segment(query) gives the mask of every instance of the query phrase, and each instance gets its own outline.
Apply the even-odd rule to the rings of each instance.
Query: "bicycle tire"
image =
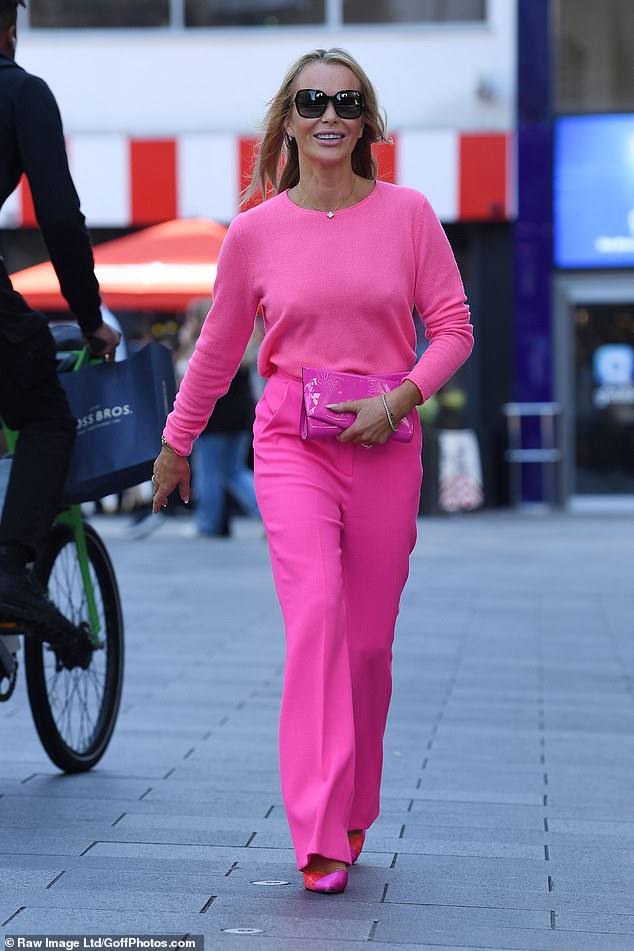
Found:
[[[48,756],[63,772],[76,773],[90,770],[103,756],[114,730],[121,698],[124,660],[124,638],[122,614],[118,587],[112,564],[103,542],[91,526],[84,524],[89,564],[102,627],[99,637],[102,645],[91,653],[88,667],[61,668],[54,649],[40,638],[25,636],[25,669],[29,700],[36,729]],[[88,620],[84,588],[79,572],[79,563],[72,530],[65,524],[56,524],[47,536],[35,563],[35,574],[48,591],[50,597],[70,620],[77,624]],[[97,699],[95,716],[91,717],[87,708],[91,694]],[[71,720],[76,706],[80,708],[78,736]]]

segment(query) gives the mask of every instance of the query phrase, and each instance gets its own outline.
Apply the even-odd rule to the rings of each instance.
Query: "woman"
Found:
[[[262,335],[259,325],[251,337],[240,365],[227,392],[216,404],[213,415],[198,437],[193,455],[194,486],[196,503],[195,517],[197,533],[200,537],[230,536],[230,521],[228,517],[228,504],[230,498],[237,503],[245,514],[259,520],[260,515],[255,494],[253,472],[246,464],[252,443],[251,435],[255,404],[251,383],[251,368],[255,364]],[[177,380],[183,378],[209,308],[208,302],[197,301],[189,308],[180,337],[181,342],[176,361]]]
[[[254,429],[255,485],[270,547],[273,574],[284,617],[287,649],[280,727],[280,758],[283,795],[298,864],[308,890],[340,893],[347,885],[347,867],[358,858],[366,831],[378,815],[383,736],[391,692],[391,652],[396,618],[415,537],[421,478],[421,432],[416,417],[414,438],[408,443],[391,439],[398,422],[446,381],[469,355],[474,341],[462,285],[446,236],[426,199],[417,192],[378,181],[370,144],[386,138],[373,87],[359,64],[343,49],[304,54],[289,70],[268,111],[251,190],[271,184],[278,194],[234,219],[221,251],[212,307],[164,432],[163,448],[155,466],[154,510],[159,510],[176,484],[185,500],[190,490],[186,455],[239,364],[261,303],[266,333],[259,355],[259,372],[269,380],[257,408]],[[385,400],[380,396],[335,405],[336,412],[352,411],[357,419],[335,439],[302,441],[299,434],[302,366],[361,374],[400,372],[404,378]],[[415,366],[414,304],[425,323],[430,346]]]

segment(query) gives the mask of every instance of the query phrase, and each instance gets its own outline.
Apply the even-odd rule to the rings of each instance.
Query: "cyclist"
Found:
[[[31,308],[13,288],[0,256],[0,414],[10,427],[21,430],[0,524],[0,610],[3,616],[27,621],[30,629],[43,632],[68,626],[27,569],[60,504],[74,440],[75,422],[56,374],[54,343],[44,316]],[[121,336],[101,320],[99,293],[90,241],[69,169],[60,114],[49,86],[14,63],[17,34],[17,8],[25,0],[0,0],[0,208],[25,172],[33,198],[36,216],[64,295],[81,328],[90,350],[111,359]]]

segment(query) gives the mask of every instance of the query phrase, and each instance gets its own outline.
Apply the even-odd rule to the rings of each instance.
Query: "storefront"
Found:
[[[580,115],[557,118],[554,130],[554,302],[556,399],[565,408],[563,433],[562,495],[573,509],[610,507],[634,509],[634,114]]]

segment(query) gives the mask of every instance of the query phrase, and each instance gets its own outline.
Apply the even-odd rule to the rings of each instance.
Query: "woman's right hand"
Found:
[[[154,514],[158,512],[167,504],[168,495],[178,486],[180,496],[183,502],[188,504],[190,495],[190,468],[186,458],[169,449],[163,448],[155,461],[152,480],[154,489],[152,509]]]

